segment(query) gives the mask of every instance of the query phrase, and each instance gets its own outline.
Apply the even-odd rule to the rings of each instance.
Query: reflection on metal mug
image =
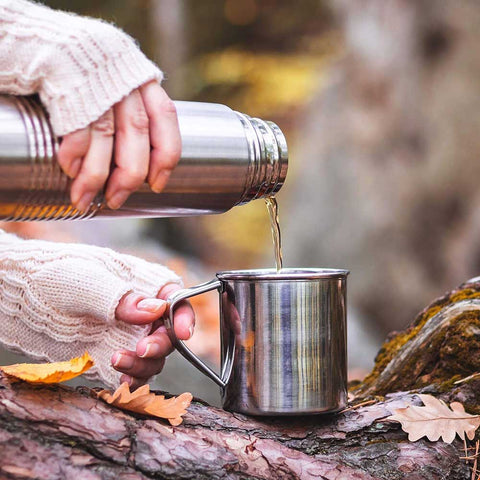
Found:
[[[347,395],[346,312],[346,281],[349,271],[334,269],[287,269],[277,270],[256,270],[226,271],[215,274],[217,278],[204,284],[175,292],[169,299],[169,314],[165,321],[168,332],[177,350],[203,373],[217,383],[221,388],[223,407],[228,410],[254,415],[296,415],[335,412],[345,407]],[[173,316],[176,305],[184,299],[215,289],[220,293],[221,371],[219,375],[202,362],[187,346],[174,335]]]

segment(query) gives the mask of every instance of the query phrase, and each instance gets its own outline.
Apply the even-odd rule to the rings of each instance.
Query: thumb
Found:
[[[133,292],[127,292],[121,299],[116,309],[115,314],[116,319],[130,324],[143,325],[154,322],[164,314],[168,303],[158,298],[147,298]]]

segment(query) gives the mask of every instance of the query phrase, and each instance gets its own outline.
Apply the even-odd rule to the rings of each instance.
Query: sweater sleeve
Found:
[[[109,249],[79,244],[67,244],[34,240],[24,240],[0,230],[0,342],[8,348],[39,360],[58,361],[81,355],[88,349],[96,364],[87,374],[90,378],[100,380],[111,386],[117,385],[120,375],[111,365],[111,355],[118,349],[134,350],[139,339],[148,334],[150,326],[138,326],[126,324],[115,319],[115,309],[124,294],[131,291],[150,297],[155,297],[161,287],[167,283],[180,283],[179,277],[164,266],[147,262],[139,258],[118,253]]]
[[[133,90],[148,81],[155,79],[162,81],[162,72],[144,56],[131,37],[115,27],[103,21],[55,10],[26,0],[0,0],[0,92],[21,95],[37,93],[48,111],[55,134],[61,136],[87,126]]]

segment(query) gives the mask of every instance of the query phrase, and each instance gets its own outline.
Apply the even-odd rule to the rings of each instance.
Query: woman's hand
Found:
[[[116,310],[116,319],[130,324],[141,325],[152,323],[152,330],[150,334],[138,342],[135,352],[126,350],[115,352],[112,358],[112,365],[118,371],[122,372],[121,382],[128,382],[131,387],[136,388],[146,383],[150,377],[159,373],[163,368],[166,358],[174,349],[161,318],[165,312],[167,304],[165,301],[172,293],[180,288],[178,284],[167,284],[160,291],[157,298],[145,298],[133,293],[126,294],[121,300]],[[188,302],[182,302],[176,309],[174,319],[174,326],[177,337],[182,340],[188,340],[193,334],[195,319],[193,310]]]
[[[108,206],[113,209],[117,209],[125,202],[129,195],[140,187],[146,179],[154,192],[160,192],[164,187],[181,154],[181,140],[175,106],[161,86],[155,81],[150,81],[139,87],[94,122],[87,127],[64,136],[58,152],[58,162],[63,170],[73,181],[70,194],[73,205],[81,211],[87,211],[97,193],[106,187],[105,198]],[[112,154],[114,154],[115,166],[110,173]]]

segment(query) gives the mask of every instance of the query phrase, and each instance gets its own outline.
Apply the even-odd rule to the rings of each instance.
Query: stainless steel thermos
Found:
[[[45,111],[36,97],[0,96],[0,219],[13,221],[78,219],[96,217],[158,217],[198,215],[220,213],[251,200],[275,194],[282,186],[286,177],[288,161],[286,141],[281,131],[274,123],[254,118],[234,111],[224,105],[193,102],[175,102],[177,110],[182,142],[182,152],[180,162],[172,174],[163,192],[156,194],[146,184],[131,196],[119,210],[111,210],[105,205],[102,194],[98,195],[87,211],[81,212],[71,206],[69,196],[70,180],[61,170],[55,159],[58,141],[53,134]]]

